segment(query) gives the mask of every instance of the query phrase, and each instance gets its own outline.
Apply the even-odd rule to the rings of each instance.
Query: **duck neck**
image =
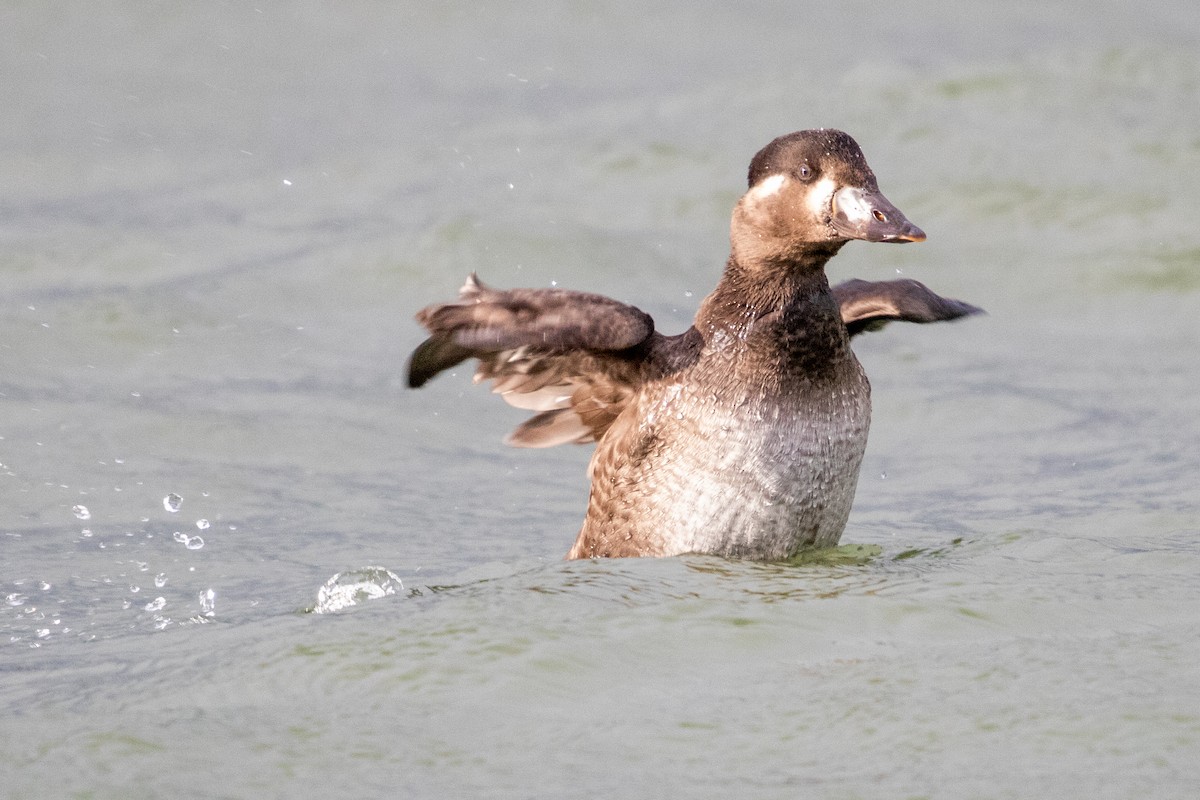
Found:
[[[695,326],[711,347],[723,347],[732,343],[744,350],[744,357],[752,361],[767,359],[773,372],[806,376],[805,380],[815,379],[839,366],[850,352],[849,340],[839,307],[830,290],[823,266],[844,243],[836,242],[806,249],[801,257],[773,263],[758,262],[747,267],[731,257],[721,281],[698,311]]]
[[[747,266],[732,255],[717,286],[702,304],[697,314],[695,327],[702,332],[721,329],[743,338],[765,318],[778,316],[797,305],[811,306],[815,302],[814,310],[820,318],[826,316],[835,308],[824,267],[845,242],[834,242],[829,244],[813,245],[791,258],[755,260]],[[829,303],[819,302],[827,296]],[[840,322],[840,310],[836,315]]]

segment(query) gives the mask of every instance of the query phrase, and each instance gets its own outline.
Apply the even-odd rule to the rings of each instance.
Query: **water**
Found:
[[[403,589],[403,581],[389,570],[381,567],[369,567],[362,569],[339,573],[331,578],[318,590],[316,603],[311,610],[314,613],[334,613],[365,602],[396,594]]]
[[[276,4],[162,7],[114,2],[87,5],[15,4],[0,11],[0,275],[0,672],[0,783],[6,796],[312,796],[337,791],[429,797],[1182,797],[1195,790],[1200,729],[1200,486],[1200,376],[1196,369],[1200,250],[1192,220],[1200,161],[1200,19],[1190,4],[915,4],[893,13],[874,4],[548,4],[539,7]],[[990,316],[934,328],[892,327],[855,342],[876,390],[873,431],[843,552],[803,564],[767,565],[699,558],[564,564],[586,502],[586,448],[523,452],[499,444],[521,417],[457,372],[413,393],[403,387],[403,360],[421,336],[410,315],[424,303],[449,298],[471,269],[498,286],[568,286],[638,302],[669,333],[684,328],[724,262],[728,220],[752,152],[778,133],[817,125],[844,127],[861,142],[886,194],[931,238],[903,248],[851,243],[830,268],[833,279],[908,276],[986,308]],[[314,615],[322,590],[348,604]]]

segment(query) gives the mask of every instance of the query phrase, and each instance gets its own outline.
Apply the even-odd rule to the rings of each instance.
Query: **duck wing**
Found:
[[[851,337],[863,332],[878,330],[891,321],[926,323],[954,320],[965,316],[984,313],[982,309],[967,303],[938,295],[921,283],[910,279],[876,282],[853,279],[832,287],[832,292],[841,307],[842,316]]]
[[[694,360],[703,344],[695,327],[677,336],[666,337],[655,331],[652,318],[640,309],[600,295],[556,289],[493,290],[471,273],[454,302],[430,306],[417,313],[417,320],[432,334],[411,354],[407,383],[414,389],[469,358],[479,359],[474,382],[492,381],[492,390],[514,407],[537,412],[505,438],[508,444],[531,448],[598,441],[644,383],[669,374]],[[892,320],[925,323],[949,320],[983,312],[973,305],[939,296],[914,279],[872,282],[855,279],[832,287],[850,336],[880,328]]]
[[[473,274],[468,277],[455,302],[430,306],[417,313],[417,319],[431,334],[410,356],[408,385],[418,388],[437,374],[471,357],[479,360],[474,382],[492,381],[492,390],[515,407],[539,412],[513,431],[505,440],[514,446],[539,447],[598,441],[643,383],[660,372],[653,354],[666,339],[655,332],[652,317],[636,308],[600,295],[554,289],[497,290],[486,286]]]

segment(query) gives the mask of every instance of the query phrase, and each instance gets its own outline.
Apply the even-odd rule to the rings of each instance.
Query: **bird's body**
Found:
[[[692,552],[771,560],[787,558],[804,547],[836,545],[849,515],[870,423],[870,386],[850,347],[851,335],[895,319],[927,323],[977,312],[976,307],[939,297],[915,281],[849,282],[830,289],[823,266],[850,237],[876,241],[921,241],[925,236],[882,196],[858,146],[843,132],[820,129],[780,137],[757,154],[750,168],[750,189],[735,208],[731,228],[732,251],[721,282],[700,307],[693,327],[678,336],[662,336],[642,311],[604,297],[560,290],[492,290],[470,277],[457,302],[425,308],[417,317],[433,334],[413,354],[409,379],[413,387],[470,356],[480,359],[476,380],[494,380],[493,389],[514,405],[539,412],[509,437],[512,444],[537,447],[570,442],[599,442],[590,467],[592,486],[584,525],[568,557],[673,555]]]

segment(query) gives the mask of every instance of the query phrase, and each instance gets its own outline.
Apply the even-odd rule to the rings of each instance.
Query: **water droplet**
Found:
[[[47,591],[51,589],[52,585],[48,582],[43,581],[39,583],[39,589],[43,591]]]
[[[187,539],[186,544],[187,549],[192,550],[197,550],[203,548],[204,544],[204,540],[199,536],[194,536]]]
[[[84,538],[90,538],[93,534],[90,529],[82,529],[81,533]]]
[[[38,638],[47,638],[50,634],[50,630],[46,628],[41,629],[37,629],[36,634]]]
[[[330,613],[371,600],[394,594],[404,589],[400,577],[383,567],[366,567],[336,574],[325,583],[318,591],[317,602],[312,611],[316,613]]]
[[[173,534],[174,541],[184,544],[186,544],[188,540],[188,535],[178,531]]]
[[[165,573],[160,573],[156,575],[154,581],[156,588],[161,588],[166,585],[168,579]]]
[[[130,585],[129,589],[131,593],[136,593],[140,592],[140,586],[134,585]]]
[[[169,493],[163,500],[164,509],[171,513],[175,513],[179,511],[183,500],[181,496],[175,493]]]
[[[201,615],[205,617],[211,617],[215,616],[215,593],[213,589],[209,588],[199,593],[199,604]]]
[[[91,518],[91,513],[87,507],[83,505],[76,505],[71,509],[76,517],[81,520],[87,520]]]
[[[210,522],[206,519],[201,519],[196,521],[196,527],[202,530],[207,530],[210,526]]]
[[[144,610],[154,612],[162,609],[166,604],[165,598],[160,596],[144,606]]]
[[[6,601],[8,605],[16,607],[24,604],[27,600],[26,596],[17,593],[7,594]]]

